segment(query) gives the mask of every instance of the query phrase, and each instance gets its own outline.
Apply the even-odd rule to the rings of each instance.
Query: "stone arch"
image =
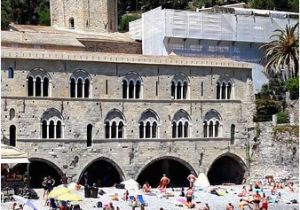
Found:
[[[84,184],[84,177],[87,172],[88,180],[88,184],[91,185],[94,183],[97,183],[97,186],[111,186],[116,183],[118,183],[125,180],[125,176],[122,170],[116,162],[109,158],[103,156],[92,160],[85,165],[80,175],[79,176],[78,181],[82,184]],[[100,163],[98,166],[102,170],[97,170],[101,172],[102,173],[91,173],[92,175],[89,174],[90,171],[95,170],[97,169],[97,162]],[[110,180],[104,180],[107,179],[109,175],[113,175],[113,178]],[[113,169],[106,168],[106,167],[111,167],[112,165]],[[101,182],[100,184],[98,181],[99,179]],[[105,168],[107,169],[103,170],[103,167]],[[89,168],[92,168],[92,170],[89,170]]]
[[[154,158],[146,162],[142,168],[138,171],[136,176],[135,179],[136,180],[142,185],[146,181],[148,181],[152,187],[154,187],[158,186],[160,178],[162,177],[163,173],[165,173],[171,180],[170,186],[175,187],[179,187],[188,186],[187,176],[192,172],[195,174],[197,174],[193,167],[186,161],[181,158],[173,156],[161,156],[163,157]],[[171,171],[175,171],[178,173],[175,173],[169,174],[168,170]],[[152,173],[147,176],[148,175],[144,174],[150,172],[155,172],[153,173]],[[152,170],[152,168],[155,168],[159,170]],[[151,176],[151,179],[146,178]],[[173,178],[173,182],[172,184],[172,180]]]
[[[229,152],[223,154],[218,157],[211,163],[207,173],[207,176],[209,180],[212,185],[216,185],[225,183],[229,183],[242,184],[243,178],[248,169],[243,159],[237,155]]]
[[[160,121],[160,119],[157,113],[151,109],[148,109],[146,110],[142,113],[140,118],[139,121],[139,122],[141,121],[145,121],[150,120],[152,122],[157,121],[158,125]]]
[[[142,78],[138,73],[134,72],[129,72],[123,77],[122,82],[122,94],[124,99],[139,99],[143,97],[143,82]]]
[[[30,162],[28,167],[29,171],[28,170],[30,178],[31,177],[29,186],[32,188],[42,188],[42,182],[44,177],[51,175],[52,177],[55,181],[55,186],[61,184],[60,181],[61,177],[63,174],[63,172],[56,164],[49,160],[43,158],[31,157],[33,158],[29,158]],[[25,173],[27,169],[27,164],[18,164],[13,168],[19,170],[21,174]]]
[[[48,109],[43,113],[41,117],[41,121],[46,120],[48,120],[54,117],[55,117],[61,120],[64,120],[63,116],[61,114],[57,109],[54,108],[50,108]]]

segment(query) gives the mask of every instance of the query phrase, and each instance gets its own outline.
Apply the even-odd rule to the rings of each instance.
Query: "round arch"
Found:
[[[247,170],[248,170],[244,160],[237,155],[232,153],[227,152],[223,154],[218,157],[211,163],[208,171],[207,176],[209,180],[212,185],[216,185],[225,183],[229,183],[242,184],[244,176]]]
[[[49,175],[55,180],[55,184],[56,186],[60,184],[60,180],[62,175],[63,175],[63,171],[55,164],[49,160],[41,158],[29,158],[30,162],[28,166],[30,179],[30,184],[28,185],[32,188],[42,188],[42,182],[44,177],[48,177]],[[14,166],[14,170],[18,170],[21,174],[24,174],[27,170],[27,164],[16,164],[18,165]]]
[[[87,175],[88,180],[88,184],[91,185],[95,183],[100,187],[107,187],[125,180],[125,176],[122,170],[117,163],[110,159],[105,157],[100,157],[91,161],[83,167],[83,169],[78,179],[78,180],[81,184],[85,184],[85,176]],[[97,174],[92,172],[97,171]]]
[[[159,181],[163,174],[164,173],[170,178],[171,182],[170,181],[170,186],[175,187],[188,187],[188,182],[187,177],[192,171],[195,175],[197,174],[193,167],[186,161],[180,158],[172,156],[163,156],[161,157],[152,159],[146,163],[144,167],[139,170],[135,178],[140,185],[143,185],[145,181],[147,181],[154,187],[156,187],[159,183]]]

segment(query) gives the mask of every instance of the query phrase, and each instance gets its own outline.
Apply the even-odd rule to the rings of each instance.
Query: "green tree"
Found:
[[[252,0],[251,5],[252,8],[259,9],[265,9],[272,10],[276,7],[275,6],[274,0]]]
[[[122,16],[120,22],[119,21],[118,31],[121,32],[128,32],[129,28],[129,22],[133,21],[139,18],[139,15],[137,14],[126,14]]]
[[[266,74],[270,77],[274,77],[276,75],[280,75],[282,70],[283,70],[286,76],[281,79],[285,80],[289,78],[298,76],[299,50],[299,34],[297,33],[298,23],[293,26],[286,26],[286,30],[279,29],[275,30],[276,34],[272,35],[271,38],[276,38],[275,40],[260,47],[264,52],[264,56],[262,62],[265,66],[264,70]]]
[[[286,81],[286,90],[290,92],[290,97],[292,100],[300,98],[299,97],[299,79],[297,76],[296,78],[292,78]]]

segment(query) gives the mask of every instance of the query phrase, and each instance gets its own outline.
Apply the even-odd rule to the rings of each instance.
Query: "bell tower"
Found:
[[[100,32],[116,32],[118,23],[117,18],[118,13],[117,10],[117,0],[50,0],[50,5],[51,25],[60,29],[66,29],[79,31]]]

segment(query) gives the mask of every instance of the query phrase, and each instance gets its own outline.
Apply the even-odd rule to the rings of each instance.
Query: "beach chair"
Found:
[[[142,205],[147,206],[147,204],[144,200],[142,195],[138,195],[138,202]]]
[[[58,207],[56,203],[54,198],[50,198],[49,200],[50,204],[49,202],[50,210],[54,210],[58,209]]]
[[[129,198],[131,202],[134,201],[134,196],[129,196]]]

